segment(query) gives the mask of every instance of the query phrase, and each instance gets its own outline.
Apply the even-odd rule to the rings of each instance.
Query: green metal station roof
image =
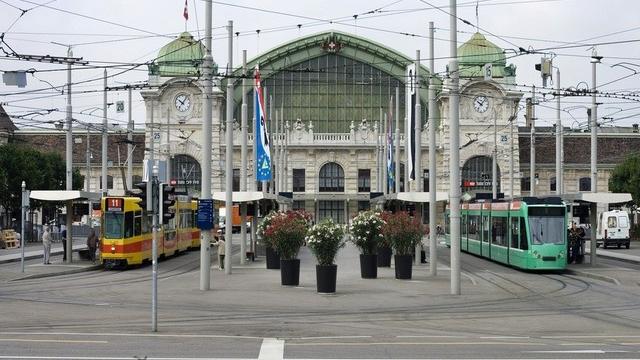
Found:
[[[192,35],[188,32],[183,32],[177,38],[161,48],[155,62],[149,65],[149,71],[150,75],[158,75],[164,77],[191,76],[198,76],[205,52],[204,46],[200,41],[196,41]]]
[[[484,65],[489,63],[493,64],[493,77],[515,76],[515,68],[511,65],[506,67],[506,57],[503,49],[488,40],[481,33],[475,33],[470,39],[458,48],[458,52],[460,77],[483,77],[482,69]]]

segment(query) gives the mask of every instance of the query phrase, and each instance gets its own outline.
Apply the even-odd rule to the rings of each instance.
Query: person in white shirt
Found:
[[[51,242],[51,235],[49,231],[49,227],[45,225],[44,230],[44,231],[42,235],[42,241],[44,249],[44,254],[43,263],[46,264],[50,264],[50,260]]]
[[[218,249],[217,254],[218,252],[219,267],[217,267],[221,270],[224,269],[225,249],[225,242],[221,236],[217,241],[212,243],[212,245],[217,245]]]

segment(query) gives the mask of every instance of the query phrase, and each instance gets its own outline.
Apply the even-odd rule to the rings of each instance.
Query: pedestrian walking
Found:
[[[66,261],[67,255],[67,248],[66,244],[67,232],[66,227],[65,225],[61,225],[61,230],[62,228],[61,235],[63,251],[63,261]]]
[[[93,262],[91,263],[95,263],[96,258],[95,256],[98,239],[93,228],[91,228],[89,232],[89,234],[87,238],[87,245],[89,253],[89,259]]]
[[[212,245],[217,245],[218,249],[217,254],[218,252],[219,268],[220,270],[224,269],[225,249],[225,242],[221,236],[216,242],[212,243]]]
[[[42,241],[44,249],[44,254],[43,263],[46,264],[50,264],[51,241],[51,235],[48,226],[44,226],[44,231],[42,235]]]

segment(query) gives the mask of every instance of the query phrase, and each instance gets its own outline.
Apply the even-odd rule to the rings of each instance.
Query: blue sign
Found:
[[[213,222],[214,218],[213,207],[213,199],[200,199],[198,202],[197,225],[202,230],[209,230],[213,229]]]

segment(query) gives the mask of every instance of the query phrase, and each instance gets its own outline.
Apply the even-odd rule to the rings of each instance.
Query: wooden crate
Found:
[[[16,238],[15,231],[13,230],[3,230],[2,232],[2,236],[4,240],[4,244],[5,248],[10,249],[20,247]]]

